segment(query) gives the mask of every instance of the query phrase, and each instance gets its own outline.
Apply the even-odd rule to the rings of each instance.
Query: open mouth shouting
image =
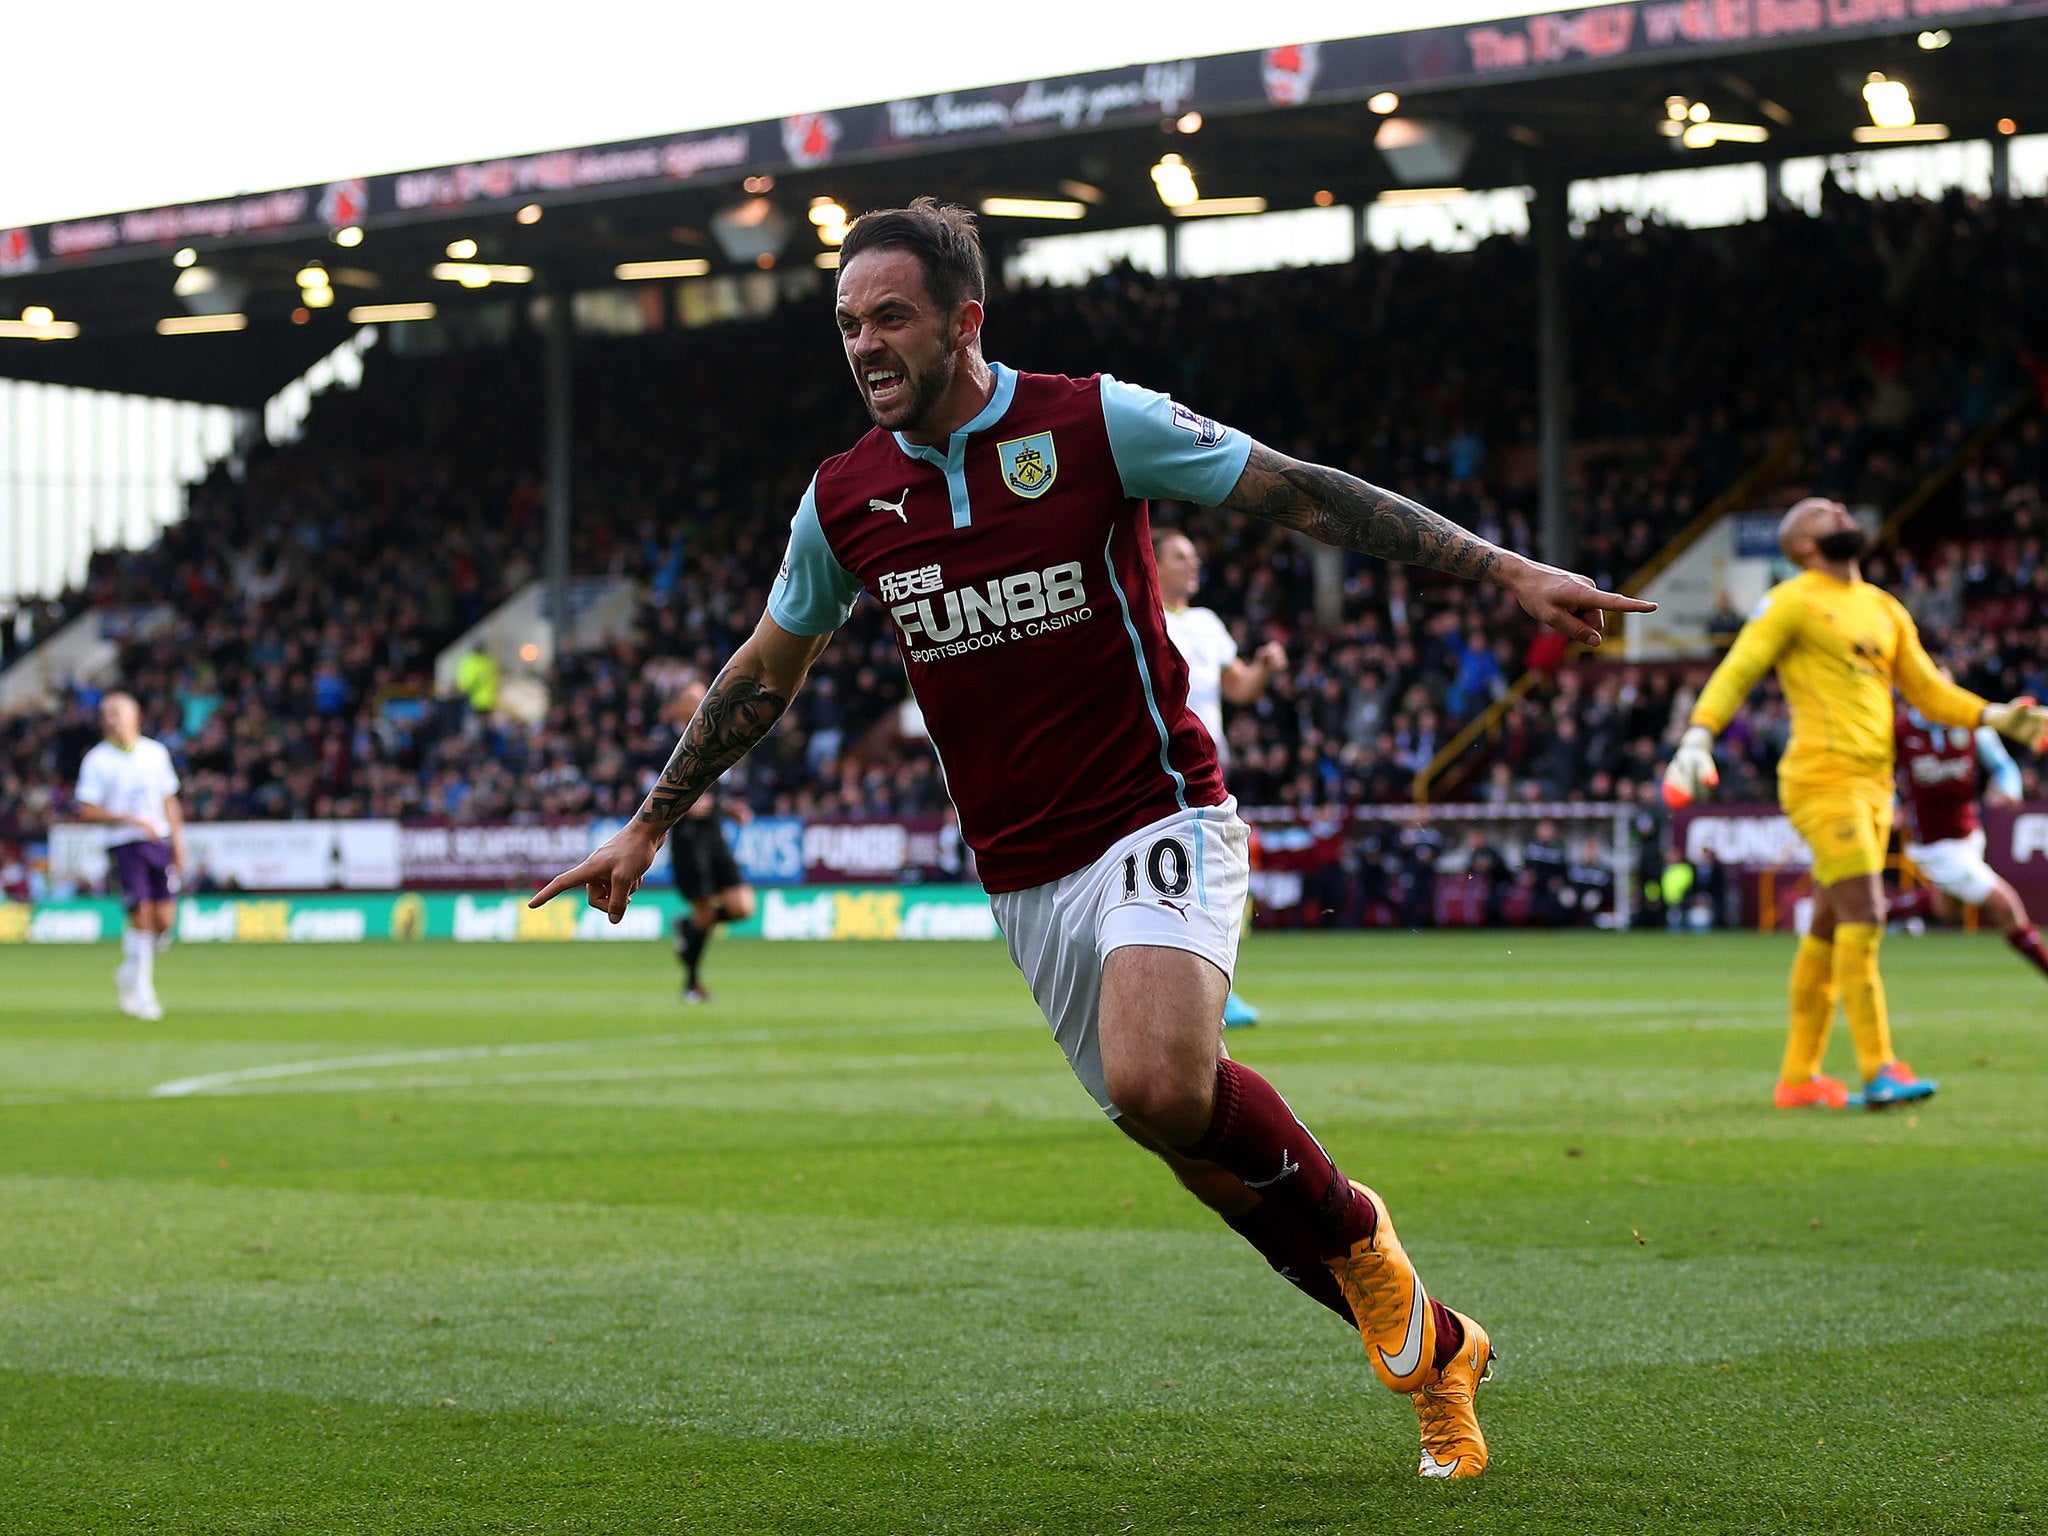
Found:
[[[879,409],[886,409],[902,401],[907,396],[908,382],[903,371],[899,367],[880,365],[863,368],[861,377],[871,405]]]

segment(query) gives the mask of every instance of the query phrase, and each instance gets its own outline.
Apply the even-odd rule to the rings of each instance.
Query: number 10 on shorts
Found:
[[[1172,898],[1183,897],[1189,889],[1191,881],[1191,865],[1186,847],[1177,838],[1165,837],[1153,842],[1141,857],[1147,882],[1157,895]],[[1134,851],[1124,859],[1122,900],[1137,899],[1140,855]]]

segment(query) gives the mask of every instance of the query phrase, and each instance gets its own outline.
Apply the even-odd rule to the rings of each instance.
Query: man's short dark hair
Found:
[[[986,284],[984,257],[972,211],[928,197],[919,197],[907,207],[869,211],[854,222],[840,250],[842,268],[865,250],[892,249],[908,250],[919,260],[930,296],[941,309],[949,314],[968,298],[985,304]]]

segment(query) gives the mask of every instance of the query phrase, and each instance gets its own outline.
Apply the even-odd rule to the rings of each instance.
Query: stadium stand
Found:
[[[790,515],[812,467],[864,428],[816,297],[756,321],[579,344],[577,569],[634,577],[647,593],[630,639],[560,659],[546,717],[528,726],[432,694],[434,655],[533,573],[541,506],[536,341],[424,357],[376,348],[360,388],[321,396],[302,436],[193,487],[188,518],[147,552],[102,554],[64,608],[168,605],[171,630],[127,647],[120,673],[180,757],[195,818],[388,815],[490,822],[629,813],[674,736],[665,701],[685,674],[712,672],[759,614]],[[2025,343],[2048,330],[2037,284],[2048,211],[2036,203],[1860,201],[1830,186],[1819,217],[1784,209],[1754,224],[1701,232],[1603,216],[1576,241],[1574,345],[1581,385],[1574,462],[1584,570],[1613,585],[1654,555],[1787,426],[1801,438],[1779,494],[1807,488],[1888,510],[2045,374]],[[991,352],[1031,369],[1106,370],[1179,396],[1284,448],[1390,483],[1513,548],[1534,548],[1533,371],[1521,298],[1530,283],[1527,245],[1496,237],[1470,253],[1368,252],[1348,266],[1178,282],[1121,269],[1084,287],[1012,291],[993,307]],[[1231,713],[1235,790],[1255,807],[1401,802],[1445,739],[1531,667],[1557,680],[1505,709],[1496,746],[1461,791],[1497,803],[1630,798],[1650,805],[1660,756],[1703,671],[1573,664],[1496,594],[1352,557],[1338,622],[1317,626],[1310,554],[1281,531],[1197,509],[1166,507],[1210,552],[1209,602],[1249,646],[1280,637],[1293,663],[1260,703]],[[2048,569],[2042,559],[2043,433],[2029,416],[1958,479],[1956,529],[1879,566],[1933,633],[1954,635],[1958,673],[1998,694],[2026,690],[2048,654]],[[930,812],[945,796],[877,611],[864,603],[776,737],[729,784],[759,810],[815,815]],[[19,837],[58,816],[79,754],[96,736],[90,695],[47,715],[0,721],[0,797]],[[1786,729],[1783,707],[1767,689],[1724,735],[1730,796],[1763,798]]]

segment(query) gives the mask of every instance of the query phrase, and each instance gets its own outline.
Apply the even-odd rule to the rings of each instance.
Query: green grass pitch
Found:
[[[2048,1527],[2048,989],[1991,937],[1893,938],[1885,957],[1900,1048],[1944,1090],[1918,1113],[1792,1116],[1769,1110],[1789,943],[1772,938],[1513,934],[1254,936],[1240,979],[1268,1020],[1230,1046],[1277,1083],[1346,1169],[1382,1189],[1432,1290],[1489,1325],[1502,1361],[1482,1400],[1495,1468],[1476,1484],[1420,1483],[1412,1409],[1375,1385],[1355,1339],[1292,1291],[1095,1115],[997,945],[718,945],[710,1008],[677,1007],[672,960],[659,945],[174,949],[158,967],[167,1020],[137,1025],[111,1012],[113,949],[0,951],[0,1530],[7,1532],[1148,1532],[1937,1532]],[[1830,1064],[1851,1075],[1845,1030]]]

